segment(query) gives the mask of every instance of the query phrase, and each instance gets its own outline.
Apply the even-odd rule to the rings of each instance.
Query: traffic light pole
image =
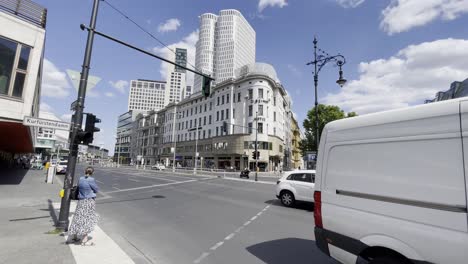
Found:
[[[258,161],[259,157],[258,152],[258,110],[256,113],[256,119],[255,117],[256,123],[256,131],[255,148],[256,157],[255,174],[255,181],[258,181]]]
[[[57,227],[68,232],[70,203],[70,192],[73,184],[78,152],[78,142],[77,137],[78,133],[81,129],[86,92],[86,88],[88,79],[91,57],[95,29],[98,11],[99,3],[100,0],[94,0],[94,1],[88,34],[84,58],[78,92],[77,104],[72,122],[72,129],[70,133],[70,151],[68,161],[68,166],[66,176],[64,182],[64,195],[61,200],[60,212]]]

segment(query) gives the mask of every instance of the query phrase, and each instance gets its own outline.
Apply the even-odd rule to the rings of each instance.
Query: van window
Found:
[[[305,175],[305,181],[308,182],[314,183],[315,181],[315,174],[308,173],[306,174]]]

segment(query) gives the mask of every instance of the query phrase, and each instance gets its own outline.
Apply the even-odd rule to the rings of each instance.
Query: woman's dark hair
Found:
[[[87,167],[85,170],[85,175],[92,175],[94,171],[94,168],[92,167]]]

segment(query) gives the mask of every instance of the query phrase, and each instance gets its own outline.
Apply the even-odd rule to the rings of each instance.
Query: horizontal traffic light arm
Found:
[[[150,56],[166,62],[186,70],[214,81],[215,79],[211,77],[210,76],[194,70],[188,68],[184,66],[178,64],[174,62],[161,57],[149,52],[122,41],[108,35],[95,30],[93,30],[95,34],[99,35],[103,37],[118,43],[125,46],[133,49]],[[81,23],[80,28],[83,30],[87,29],[86,30],[90,31],[91,29],[85,25]]]

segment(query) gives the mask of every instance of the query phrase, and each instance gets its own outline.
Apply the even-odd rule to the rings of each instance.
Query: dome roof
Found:
[[[236,78],[245,77],[251,75],[260,74],[265,75],[269,77],[279,83],[280,81],[277,76],[276,72],[273,66],[269,64],[257,62],[252,64],[245,65],[239,68],[235,71]]]

